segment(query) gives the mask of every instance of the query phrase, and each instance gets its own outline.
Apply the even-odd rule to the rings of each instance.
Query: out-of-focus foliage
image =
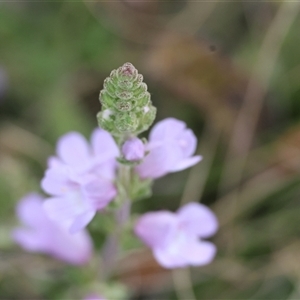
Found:
[[[242,2],[136,1],[125,0],[117,2],[67,2],[0,2],[0,299],[80,299],[90,291],[91,279],[98,271],[98,265],[94,265],[87,270],[68,266],[42,255],[28,254],[13,244],[9,233],[17,223],[13,209],[19,198],[33,190],[40,191],[39,182],[45,168],[47,157],[53,153],[55,142],[60,135],[69,131],[78,131],[87,136],[97,124],[96,114],[100,109],[98,95],[104,80],[112,70],[130,60],[144,76],[159,118],[172,117],[183,119],[199,136],[199,151],[205,159],[192,170],[171,175],[156,181],[152,198],[134,203],[134,213],[160,209],[175,209],[186,201],[200,201],[210,206],[216,213],[220,221],[220,230],[214,240],[219,250],[216,260],[206,267],[171,272],[159,268],[147,251],[131,252],[120,260],[119,268],[114,276],[129,288],[134,299],[299,299],[300,261],[299,225],[300,205],[300,126],[300,25],[299,4],[295,2]],[[103,243],[103,233],[98,226],[111,227],[111,222],[104,216],[98,216],[89,227],[98,250]],[[123,242],[128,249],[138,247],[137,241],[130,238]]]

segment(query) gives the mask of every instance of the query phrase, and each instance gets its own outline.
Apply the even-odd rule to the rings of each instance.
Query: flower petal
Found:
[[[160,247],[154,248],[153,254],[157,260],[163,267],[168,268],[172,268],[185,267],[189,265],[196,266],[206,265],[212,261],[216,253],[216,247],[212,243],[199,241],[192,236],[189,236],[182,232],[177,235],[173,241],[164,247]]]
[[[60,226],[49,219],[44,211],[42,201],[42,197],[36,194],[29,194],[21,200],[21,201],[17,206],[18,213],[21,217],[22,220],[29,228],[19,228],[13,231],[12,234],[13,239],[22,247],[28,251],[33,252],[41,252],[46,253],[72,264],[78,265],[86,263],[91,258],[92,250],[92,240],[86,231],[82,231],[76,234],[71,235],[64,226]]]
[[[94,217],[96,213],[96,211],[94,211],[90,210],[92,211],[88,211],[78,216],[74,221],[71,226],[69,230],[70,233],[73,234],[81,230],[89,224],[90,222]]]
[[[42,211],[41,213],[41,202],[43,198],[39,194],[35,193],[30,193],[23,197],[20,201],[17,206],[17,214],[20,220],[26,225],[34,227],[34,226],[39,225],[39,226],[43,223],[46,216],[46,214]]]
[[[116,176],[117,162],[114,158],[112,159],[107,160],[104,162],[95,164],[92,170],[92,173],[96,176],[101,178],[106,179],[113,181],[115,178]]]
[[[189,265],[195,266],[199,266],[209,264],[214,258],[216,253],[216,249],[215,245],[210,242],[202,241],[195,241],[193,242],[189,242],[189,243],[185,245],[185,249],[182,249],[183,252]]]
[[[195,135],[191,129],[185,129],[180,135],[177,139],[178,143],[181,148],[183,155],[183,157],[188,157],[194,154],[197,144],[197,139]]]
[[[41,236],[36,234],[33,230],[19,228],[21,229],[17,229],[13,230],[12,235],[13,240],[23,248],[28,251],[36,252],[37,251],[43,251],[44,249],[44,239],[40,239]]]
[[[83,186],[83,191],[86,197],[91,205],[95,210],[99,210],[103,208],[111,201],[116,197],[117,193],[117,191],[115,187],[111,181],[99,178],[97,179],[89,182]]]
[[[218,222],[216,217],[212,211],[204,205],[198,203],[192,202],[194,203],[189,203],[179,209],[177,213],[179,220],[186,230],[186,231],[190,233],[204,238],[213,235],[217,231],[218,227]]]
[[[47,163],[48,167],[50,168],[63,167],[63,165],[64,165],[60,159],[55,156],[52,156],[48,158]]]
[[[180,149],[172,146],[171,144],[166,144],[166,145],[154,148],[150,152],[144,159],[142,163],[136,167],[136,170],[142,178],[158,178],[167,174],[177,163],[181,156]]]
[[[119,150],[117,145],[112,136],[106,131],[102,129],[97,129],[92,133],[91,140],[92,148],[95,156],[97,156],[98,160],[104,161],[110,158],[114,158],[119,156]]]
[[[184,159],[180,161],[171,168],[170,167],[170,172],[174,172],[181,171],[188,168],[193,166],[202,160],[202,156],[199,155]]]
[[[76,193],[69,193],[63,197],[46,199],[43,205],[46,212],[49,218],[57,222],[58,223],[68,225],[70,227],[77,217],[87,212],[92,210],[92,208],[85,200],[81,199],[81,195]]]
[[[171,247],[157,248],[154,249],[153,254],[159,264],[165,268],[171,269],[174,268],[184,267],[188,266],[188,264],[183,254],[182,256],[179,248],[181,245],[173,244],[171,250]],[[176,245],[176,249],[174,249],[175,247]]]
[[[177,222],[176,217],[173,213],[166,211],[159,211],[161,212],[147,213],[140,217],[135,226],[134,230],[136,235],[146,244],[151,248],[155,247],[163,247],[171,241],[176,231]]]
[[[164,141],[170,139],[174,139],[178,137],[182,132],[185,129],[186,125],[183,121],[180,121],[174,118],[168,118],[156,123],[156,124],[153,128],[150,133],[149,140],[150,142],[159,141]]]
[[[62,195],[76,188],[76,183],[70,181],[70,177],[69,175],[66,167],[54,167],[56,168],[51,168],[47,170],[44,177],[41,182],[41,186],[43,190],[47,193],[51,195],[58,196]]]
[[[80,134],[76,132],[72,132],[65,135],[59,139],[57,147],[57,152],[58,156],[62,159],[62,161],[71,166],[81,168],[87,164],[90,157],[90,153],[89,146],[85,138]]]
[[[83,265],[87,263],[90,259],[93,251],[93,247],[92,240],[87,231],[83,230],[77,233],[71,234],[66,230],[59,228],[59,231],[51,233],[54,235],[53,240],[48,242],[52,242],[52,246],[48,244],[48,253],[55,257],[75,265]]]

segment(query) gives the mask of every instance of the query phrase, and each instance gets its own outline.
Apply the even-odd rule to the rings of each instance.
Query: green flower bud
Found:
[[[117,138],[131,135],[136,135],[148,129],[152,124],[156,115],[156,108],[152,105],[150,93],[147,90],[147,86],[143,81],[143,77],[135,68],[131,63],[125,63],[123,66],[111,72],[110,77],[106,78],[104,82],[103,88],[100,92],[99,99],[102,105],[102,109],[97,116],[99,126],[108,131]]]

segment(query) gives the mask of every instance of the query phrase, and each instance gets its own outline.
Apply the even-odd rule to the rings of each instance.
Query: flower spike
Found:
[[[116,137],[132,135],[136,135],[148,129],[152,124],[156,115],[156,109],[152,104],[150,94],[147,90],[147,86],[143,81],[143,77],[131,63],[126,63],[117,69],[112,71],[109,77],[105,79],[103,89],[100,93],[99,99],[102,105],[102,109],[97,116],[98,122],[100,127],[110,132],[114,136]]]

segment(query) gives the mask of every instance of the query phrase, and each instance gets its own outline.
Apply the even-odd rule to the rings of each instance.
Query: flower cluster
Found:
[[[196,266],[208,264],[214,257],[216,250],[215,246],[211,243],[206,241],[200,241],[199,238],[205,238],[211,236],[216,232],[218,225],[215,215],[205,206],[197,203],[189,203],[181,208],[176,214],[166,211],[162,211],[144,214],[137,222],[135,229],[136,234],[152,249],[155,257],[160,264],[166,268],[184,267],[190,265]]]
[[[185,123],[173,118],[168,118],[157,123],[150,132],[148,141],[139,139],[137,135],[148,128],[152,124],[156,110],[152,105],[147,87],[142,81],[142,77],[132,65],[128,63],[112,73],[105,83],[100,95],[102,110],[98,115],[99,124],[103,127],[94,130],[89,143],[80,133],[74,132],[67,133],[59,139],[56,148],[56,155],[49,158],[47,169],[41,183],[42,190],[49,196],[43,197],[37,194],[30,194],[21,200],[17,207],[17,214],[24,226],[14,230],[13,235],[14,240],[28,251],[45,253],[72,264],[85,264],[90,260],[93,250],[91,238],[85,228],[92,220],[96,214],[104,210],[116,212],[122,205],[138,198],[134,191],[139,190],[156,179],[170,173],[180,171],[197,164],[203,157],[194,154],[196,150],[197,140],[193,132],[187,128]],[[215,246],[210,242],[201,240],[215,234],[219,223],[211,210],[199,203],[189,203],[174,213],[166,211],[149,212],[139,218],[132,231],[151,249],[156,260],[165,268],[172,268],[203,265],[212,261],[216,252]],[[97,296],[91,295],[85,299],[102,299]]]
[[[136,170],[142,178],[158,178],[167,174],[168,173],[180,171],[192,166],[199,162],[203,158],[200,156],[192,156],[196,149],[197,139],[191,130],[186,128],[186,124],[183,122],[172,118],[168,118],[156,124],[150,132],[149,142],[146,146],[146,149],[149,153],[140,165],[136,167]]]
[[[57,156],[50,157],[45,175],[41,183],[43,190],[52,196],[44,201],[42,210],[41,198],[37,204],[37,196],[27,198],[20,203],[19,215],[20,219],[37,230],[34,234],[19,230],[15,238],[25,249],[45,252],[59,256],[60,248],[53,250],[57,243],[52,243],[50,238],[48,244],[39,239],[40,234],[47,242],[47,236],[43,230],[51,231],[53,226],[60,226],[71,233],[82,233],[82,229],[89,223],[97,212],[105,208],[116,196],[118,192],[115,183],[118,165],[116,158],[120,155],[118,147],[111,135],[102,129],[96,129],[91,136],[91,145],[78,133],[69,133],[60,138],[57,145]],[[197,237],[206,237],[214,233],[217,227],[216,220],[211,212],[202,205],[198,204],[190,204],[179,211],[177,216],[169,212],[148,213],[140,219],[135,228],[136,234],[149,246],[153,249],[155,257],[164,267],[175,267],[187,265],[203,264],[210,261],[215,251],[214,247],[208,242],[197,243]],[[184,169],[200,161],[201,156],[192,156],[196,147],[196,138],[190,129],[181,121],[170,118],[157,123],[150,133],[149,142],[145,145],[138,138],[130,139],[123,144],[122,151],[125,158],[129,160],[143,160],[135,169],[141,178],[158,178],[168,173]],[[23,211],[34,210],[31,214],[47,214],[47,216],[34,219],[33,223],[28,223]],[[29,246],[31,240],[41,244],[34,249]],[[56,221],[51,223],[49,219]],[[199,226],[198,230],[192,230]],[[185,260],[182,256],[187,256]]]
[[[49,158],[49,167],[45,174],[41,184],[45,192],[52,196],[46,200],[44,207],[49,217],[55,221],[65,224],[69,228],[71,233],[77,232],[86,226],[92,219],[98,210],[105,208],[117,195],[117,190],[114,184],[114,180],[116,176],[117,163],[116,159],[119,155],[118,147],[109,133],[100,129],[96,129],[91,136],[91,147],[87,142],[83,136],[75,132],[67,134],[58,141],[57,150],[57,156]]]

